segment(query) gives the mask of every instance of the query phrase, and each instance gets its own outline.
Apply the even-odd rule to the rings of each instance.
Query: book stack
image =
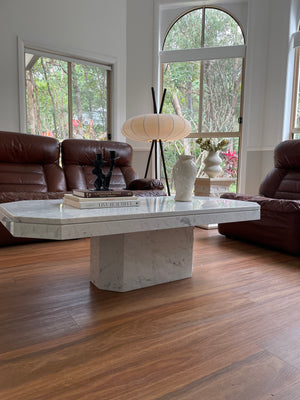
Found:
[[[139,206],[138,196],[133,196],[132,192],[128,190],[112,191],[105,191],[83,190],[73,190],[73,194],[65,194],[63,200],[63,204],[77,208],[81,209],[96,208],[107,208],[120,207]]]

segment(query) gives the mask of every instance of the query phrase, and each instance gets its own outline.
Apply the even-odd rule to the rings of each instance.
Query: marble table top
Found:
[[[27,237],[32,237],[63,240],[67,239],[143,231],[174,228],[186,226],[190,226],[258,219],[260,218],[260,207],[257,203],[205,197],[194,197],[192,202],[175,202],[173,197],[162,196],[164,197],[156,197],[140,198],[138,206],[134,207],[79,209],[62,204],[62,200],[30,200],[0,204],[0,220],[14,236]]]

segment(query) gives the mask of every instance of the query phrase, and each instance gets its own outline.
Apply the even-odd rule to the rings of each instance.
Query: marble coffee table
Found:
[[[91,237],[90,262],[90,279],[93,284],[100,289],[122,292],[190,277],[192,276],[193,253],[193,226],[260,219],[260,208],[257,203],[216,198],[202,197],[195,197],[192,202],[175,202],[173,197],[140,198],[139,206],[119,208],[77,209],[62,204],[62,200],[35,200],[6,203],[0,205],[0,220],[14,236],[21,237],[61,240]]]

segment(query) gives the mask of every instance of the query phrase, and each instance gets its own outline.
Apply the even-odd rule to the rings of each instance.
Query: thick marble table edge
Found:
[[[0,220],[13,235],[21,237],[33,237],[47,239],[62,240],[98,236],[104,236],[117,234],[176,228],[203,225],[260,219],[260,208],[258,204],[253,202],[245,202],[223,199],[214,199],[202,197],[195,197],[192,203],[175,202],[173,198],[158,197],[160,198],[142,198],[138,207],[127,207],[122,209],[97,209],[81,210],[62,205],[62,200],[47,200],[25,201],[0,204]]]

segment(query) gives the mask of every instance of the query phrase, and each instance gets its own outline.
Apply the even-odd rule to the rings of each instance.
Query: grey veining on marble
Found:
[[[154,198],[141,198],[139,207],[89,209],[78,209],[62,204],[62,200],[39,200],[5,203],[0,205],[0,219],[13,235],[23,237],[31,237],[62,240],[69,239],[127,233],[192,226],[259,219],[260,213],[260,207],[256,203],[204,197],[195,197],[192,202],[175,202],[173,197],[158,197]]]
[[[122,234],[111,236],[97,237],[91,238],[91,258],[90,279],[93,284],[100,289],[123,292],[159,284],[182,279],[187,278],[192,276],[193,253],[193,227],[182,228],[136,233]]]

